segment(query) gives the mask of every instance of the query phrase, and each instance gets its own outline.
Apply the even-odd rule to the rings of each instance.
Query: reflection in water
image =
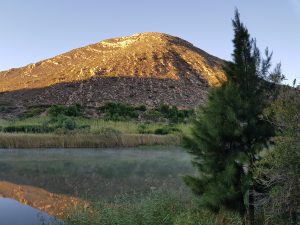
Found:
[[[65,206],[72,206],[72,198],[76,204],[77,200],[83,202],[98,199],[110,199],[117,195],[124,194],[137,194],[148,193],[153,190],[161,189],[165,189],[169,192],[174,192],[186,195],[189,195],[189,191],[185,186],[182,180],[182,175],[190,174],[194,174],[195,170],[190,164],[191,159],[190,155],[180,148],[168,147],[140,147],[142,148],[112,149],[52,149],[38,150],[28,149],[12,150],[0,149],[0,196],[16,199],[23,203],[40,209],[52,215],[60,217],[63,210],[58,205],[59,201]]]
[[[21,204],[18,202],[14,200],[6,198],[0,198],[0,224],[3,225],[33,225],[52,224],[50,223],[54,221],[55,220],[47,215],[47,214],[35,209],[25,205]]]
[[[35,208],[48,213],[49,215],[54,216],[58,218],[63,218],[64,212],[70,208],[73,208],[78,206],[83,207],[87,207],[88,203],[76,198],[69,196],[57,194],[52,193],[40,188],[24,185],[19,185],[4,181],[0,181],[0,196],[8,198],[14,199],[23,204],[29,205]],[[2,225],[1,222],[1,216],[0,219],[0,225]]]

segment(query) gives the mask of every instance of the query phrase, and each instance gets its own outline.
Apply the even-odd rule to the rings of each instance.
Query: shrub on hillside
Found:
[[[104,113],[105,117],[105,119],[110,120],[118,121],[123,120],[128,120],[136,118],[138,118],[139,115],[135,108],[129,105],[120,103],[109,102],[100,108],[100,111]]]
[[[155,134],[164,135],[170,134],[178,132],[180,132],[180,129],[179,129],[175,127],[169,126],[164,126],[166,127],[159,128],[154,131]]]
[[[15,108],[15,107],[4,105],[0,105],[0,113],[11,113]]]
[[[83,107],[78,104],[74,105],[68,106],[59,105],[55,105],[51,106],[51,107],[48,114],[53,117],[57,117],[61,115],[69,116],[74,117],[78,117],[83,115]]]
[[[21,118],[25,119],[27,118],[31,118],[37,116],[38,116],[45,111],[45,107],[41,107],[35,106],[37,107],[32,107],[26,110],[21,116]]]
[[[65,114],[67,116],[78,117],[83,115],[83,107],[81,105],[77,104],[76,105],[72,105],[68,107],[66,107]]]
[[[162,114],[158,111],[157,111],[155,109],[147,111],[144,115],[144,119],[151,121],[155,121],[156,122],[161,121],[163,118]]]
[[[56,117],[60,115],[63,115],[65,111],[65,106],[59,105],[54,105],[50,107],[48,114],[53,117]]]
[[[166,121],[166,120],[172,123],[177,123],[188,122],[188,121],[194,114],[194,110],[180,110],[175,106],[163,105],[161,105],[149,111],[144,114],[145,119],[155,121]]]
[[[145,112],[147,109],[145,105],[138,105],[140,106],[136,106],[135,109],[136,110]]]

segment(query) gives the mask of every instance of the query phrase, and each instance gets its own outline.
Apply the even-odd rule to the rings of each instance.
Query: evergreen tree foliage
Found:
[[[300,223],[300,213],[299,209],[300,203],[300,122],[300,89],[295,88],[295,82],[293,87],[288,86],[282,87],[277,98],[265,112],[267,118],[274,124],[277,129],[277,134],[274,140],[274,147],[267,152],[263,158],[263,159],[258,162],[256,168],[256,175],[258,182],[262,188],[258,195],[258,206],[264,209],[265,216],[271,224],[283,225],[295,225]]]
[[[269,139],[273,134],[274,130],[271,124],[262,119],[262,113],[267,103],[266,93],[264,89],[266,81],[262,78],[272,75],[276,73],[281,74],[279,68],[275,71],[271,73],[269,72],[271,56],[266,50],[266,58],[262,59],[256,44],[255,40],[251,39],[248,30],[240,20],[239,12],[236,10],[233,22],[234,34],[233,45],[234,43],[233,61],[227,63],[224,68],[227,78],[227,82],[220,86],[211,90],[206,105],[200,109],[199,113],[195,122],[192,137],[186,137],[185,142],[186,146],[195,157],[193,163],[198,168],[199,174],[197,177],[189,176],[185,177],[185,181],[191,188],[193,192],[201,196],[200,201],[202,205],[216,211],[223,207],[233,211],[237,211],[244,216],[250,204],[250,209],[253,205],[253,189],[255,185],[255,181],[253,177],[253,166],[258,157],[258,153],[268,144]],[[254,211],[249,210],[253,221]]]

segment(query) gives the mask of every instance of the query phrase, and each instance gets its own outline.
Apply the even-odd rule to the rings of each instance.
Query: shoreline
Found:
[[[50,192],[42,188],[32,186],[28,185],[17,184],[10,182],[4,181],[0,181],[0,198],[7,198],[16,200],[22,204],[27,205],[34,208],[46,213],[51,216],[53,216],[60,219],[64,218],[64,213],[72,208],[75,208],[81,206],[82,208],[86,208],[90,205],[88,202],[75,197],[70,196],[62,194],[58,194]]]
[[[180,136],[176,135],[167,135],[145,134],[118,134],[114,135],[96,134],[61,134],[63,135],[48,133],[37,134],[29,133],[0,133],[0,148],[7,149],[45,148],[99,148],[122,147],[152,146],[153,145],[180,145],[181,141]]]

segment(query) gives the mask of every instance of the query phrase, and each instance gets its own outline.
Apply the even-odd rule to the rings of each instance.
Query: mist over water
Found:
[[[175,147],[146,147],[142,148],[116,149],[94,150],[96,149],[56,149],[34,150],[30,149],[10,150],[0,150],[0,181],[8,181],[17,184],[40,187],[48,191],[60,194],[66,194],[77,197],[84,198],[104,197],[107,198],[120,194],[127,193],[143,193],[148,192],[154,189],[185,189],[181,177],[195,172],[190,163],[191,158],[183,149]]]
[[[120,195],[135,195],[148,194],[154,191],[163,191],[172,192],[185,197],[190,197],[190,191],[183,182],[182,177],[185,175],[191,175],[195,173],[195,169],[191,164],[191,156],[181,148],[177,147],[141,147],[139,148],[113,149],[16,149],[12,150],[0,149],[0,196],[11,198],[15,198],[10,190],[14,188],[18,191],[21,186],[25,190],[16,195],[34,205],[37,202],[41,205],[44,200],[46,204],[55,204],[49,196],[70,196],[65,198],[74,197],[77,199],[85,201],[94,201],[98,199],[105,199],[109,200]],[[29,194],[24,193],[29,189]]]

